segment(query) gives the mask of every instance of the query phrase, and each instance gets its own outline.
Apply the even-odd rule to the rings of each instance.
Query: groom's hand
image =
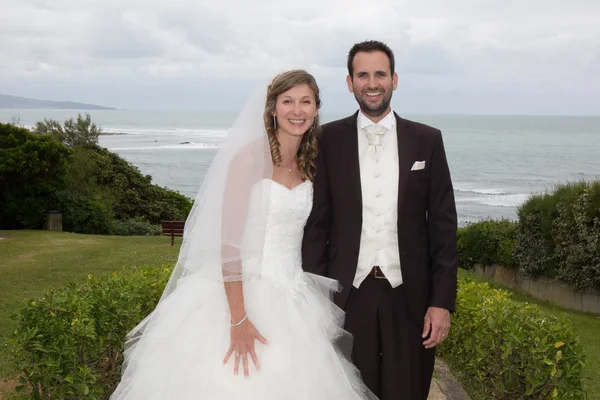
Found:
[[[434,347],[441,343],[447,336],[450,329],[450,314],[448,310],[437,307],[429,307],[424,319],[424,327],[422,337],[424,340],[429,334],[429,339],[423,342],[426,349],[429,349]]]

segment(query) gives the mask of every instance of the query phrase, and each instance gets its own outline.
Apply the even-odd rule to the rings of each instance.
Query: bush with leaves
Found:
[[[62,214],[62,226],[64,231],[77,233],[92,234],[103,234],[108,235],[112,233],[113,217],[111,203],[105,199],[84,192],[79,188],[70,187],[54,193],[52,205],[55,209],[60,210]]]
[[[190,199],[179,193],[151,183],[152,178],[148,175],[144,175],[135,167],[118,155],[98,146],[90,146],[85,151],[88,158],[96,166],[88,178],[98,186],[109,189],[112,197],[114,217],[119,220],[125,220],[139,218],[145,219],[152,224],[160,224],[160,220],[185,220],[191,209],[192,203]]]
[[[56,193],[51,207],[63,211],[63,229],[79,233],[107,234],[113,231],[118,234],[130,232],[149,234],[155,234],[157,225],[163,220],[185,220],[192,206],[191,200],[177,192],[152,184],[151,176],[142,174],[136,167],[118,155],[97,145],[101,129],[92,122],[90,116],[86,114],[85,119],[79,114],[75,122],[72,118],[64,122],[64,126],[53,120],[45,120],[36,124],[36,132],[45,137],[51,137],[73,148],[75,153],[67,180],[67,188]],[[149,225],[143,227],[139,223],[126,221],[148,221]]]
[[[65,188],[70,165],[73,158],[73,151],[64,145],[48,137],[38,135],[30,132],[26,129],[8,124],[0,123],[0,229],[38,229],[42,227],[45,211],[50,207],[53,192]]]
[[[84,285],[69,284],[64,290],[50,291],[40,298],[26,301],[13,317],[18,322],[12,341],[12,359],[15,366],[22,374],[14,399],[107,399],[120,379],[123,345],[126,334],[153,310],[159,299],[172,271],[171,265],[160,268],[133,267],[107,277],[98,278],[90,276]]]
[[[535,276],[541,275],[559,279],[570,284],[578,289],[594,288],[600,290],[600,181],[586,182],[582,181],[558,186],[551,192],[533,196],[519,208],[519,232],[514,254],[521,272]]]
[[[123,221],[115,220],[112,224],[111,230],[111,234],[121,236],[160,236],[162,233],[162,229],[160,225],[153,225],[142,219],[138,218],[136,219],[131,219]]]
[[[576,333],[570,321],[547,314],[537,306],[518,303],[512,300],[508,291],[490,288],[487,283],[478,283],[466,279],[459,281],[456,312],[452,316],[452,332],[439,348],[440,353],[467,387],[473,388],[476,393],[471,393],[471,398],[504,400],[523,399],[585,399],[582,377],[585,357]]]
[[[87,148],[76,147],[67,180],[67,185],[65,189],[58,191],[53,194],[52,208],[62,212],[63,231],[90,234],[110,234],[114,216],[112,209],[113,197],[109,189],[95,184],[90,178],[97,166],[89,157]]]
[[[464,227],[459,228],[457,237],[459,253],[459,266],[464,269],[472,269],[475,264],[481,264],[486,265],[499,264],[508,267],[516,267],[516,261],[513,257],[513,253],[516,243],[516,239],[518,231],[518,223],[507,219],[500,220],[486,220],[470,224]]]
[[[555,257],[557,264],[558,278],[571,284],[578,289],[594,288],[600,290],[600,180],[587,186],[573,199],[559,201],[557,205],[558,216],[554,219],[552,234],[555,245]]]
[[[520,267],[520,271],[528,275],[537,276],[541,275],[552,277],[557,277],[557,261],[555,257],[555,244],[552,234],[554,221],[558,216],[558,202],[564,202],[571,203],[587,186],[587,182],[576,182],[557,186],[552,191],[539,195],[534,195],[518,208],[519,224],[519,231],[515,255]]]

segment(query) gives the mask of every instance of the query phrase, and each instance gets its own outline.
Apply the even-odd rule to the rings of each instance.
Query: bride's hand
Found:
[[[239,371],[239,365],[241,360],[244,370],[245,377],[249,376],[248,354],[249,354],[257,370],[260,370],[259,361],[254,348],[254,341],[257,340],[263,344],[267,344],[267,340],[260,334],[249,319],[246,319],[241,325],[231,327],[231,342],[230,347],[223,361],[225,365],[235,351],[234,374],[237,375]]]

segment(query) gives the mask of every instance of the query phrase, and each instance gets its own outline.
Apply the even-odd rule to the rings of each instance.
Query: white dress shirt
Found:
[[[369,151],[367,135],[363,128],[375,124],[359,111],[357,123],[359,163],[362,193],[363,217],[358,264],[353,286],[358,288],[367,276],[374,266],[379,266],[393,288],[403,283],[401,271],[398,240],[397,217],[399,168],[398,147],[395,115],[391,110],[377,125],[383,126],[387,130],[382,138],[377,161]]]

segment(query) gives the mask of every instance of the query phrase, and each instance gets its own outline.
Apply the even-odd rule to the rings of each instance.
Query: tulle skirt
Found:
[[[358,371],[346,358],[352,342],[349,334],[342,329],[345,314],[330,301],[330,292],[337,289],[337,281],[302,272],[294,282],[281,283],[265,277],[244,283],[245,307],[249,318],[268,343],[264,345],[256,340],[255,345],[261,368],[257,371],[250,359],[250,376],[245,378],[241,366],[239,376],[233,373],[233,355],[225,366],[222,362],[230,344],[230,316],[223,284],[190,275],[182,280],[175,291],[159,305],[134,333],[126,352],[122,380],[110,400],[261,399],[298,399],[309,400],[375,399],[362,382]]]

